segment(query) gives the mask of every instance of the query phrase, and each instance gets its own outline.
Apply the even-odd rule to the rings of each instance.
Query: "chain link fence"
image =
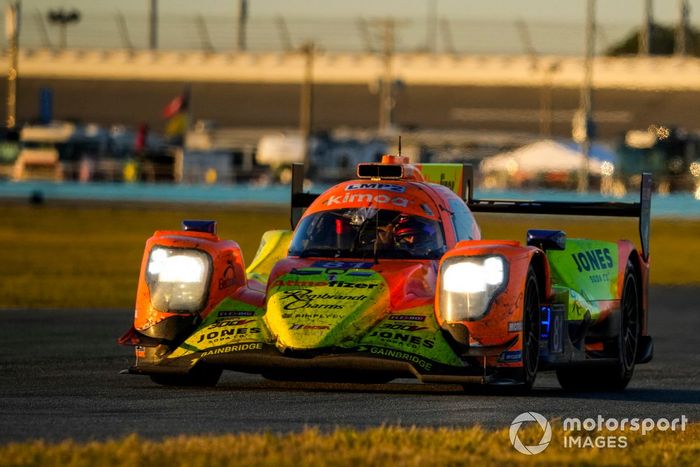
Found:
[[[278,17],[251,18],[246,22],[244,34],[239,35],[239,23],[235,16],[168,15],[158,18],[158,48],[166,50],[200,50],[212,52],[228,52],[243,49],[251,51],[289,51],[297,49],[312,40],[321,50],[339,52],[376,52],[383,49],[389,39],[394,50],[401,52],[439,52],[461,54],[581,55],[584,48],[584,23],[528,22],[517,20],[483,20],[440,17],[431,20],[415,18],[350,18],[334,19]],[[20,43],[22,47],[125,49],[149,49],[149,22],[147,15],[103,14],[82,13],[79,21],[65,26],[54,25],[48,21],[46,12],[28,9],[23,12]],[[597,50],[599,54],[631,33],[638,26],[634,24],[598,23],[597,28]],[[390,21],[394,32],[388,39],[385,32]],[[3,47],[7,41],[3,35]]]

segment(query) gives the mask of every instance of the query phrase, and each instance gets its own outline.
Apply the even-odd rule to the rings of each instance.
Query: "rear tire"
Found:
[[[150,375],[151,380],[159,385],[168,386],[206,387],[212,387],[217,384],[221,376],[223,370],[220,368],[215,368],[202,365],[197,365],[188,374],[156,374]]]
[[[557,378],[562,388],[568,391],[621,391],[625,389],[633,375],[640,334],[640,309],[638,287],[633,265],[629,260],[626,269],[620,308],[620,331],[618,337],[614,339],[611,346],[616,353],[617,361],[614,365],[605,365],[580,368],[564,368],[556,370]]]
[[[523,329],[522,360],[523,364],[522,371],[522,381],[521,390],[528,391],[532,388],[537,375],[539,358],[539,346],[541,329],[540,308],[540,298],[537,277],[531,265],[526,280],[523,305]]]

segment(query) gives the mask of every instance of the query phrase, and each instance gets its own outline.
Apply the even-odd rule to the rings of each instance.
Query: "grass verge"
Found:
[[[181,436],[155,441],[133,435],[118,440],[82,443],[67,441],[54,444],[38,441],[0,446],[0,463],[7,466],[67,465],[72,466],[112,465],[135,466],[160,465],[185,466],[276,465],[334,466],[339,465],[496,465],[509,466],[514,464],[537,465],[588,465],[592,466],[695,465],[700,454],[700,424],[688,425],[685,432],[653,432],[643,436],[637,432],[624,432],[628,444],[627,448],[564,448],[563,432],[555,426],[552,441],[545,451],[538,455],[528,456],[515,452],[509,440],[508,429],[489,431],[478,427],[458,429],[443,428],[383,427],[365,430],[338,429],[325,434],[315,429],[307,429],[299,433],[277,434],[269,433],[214,436]],[[519,433],[520,439],[542,436],[538,428],[531,427]],[[619,436],[622,432],[600,433],[594,432],[594,436],[603,435]]]
[[[88,206],[8,204],[0,207],[0,308],[127,308],[133,306],[141,258],[145,241],[157,229],[178,229],[182,219],[217,219],[220,237],[235,239],[242,248],[247,261],[251,260],[263,231],[289,227],[287,210],[270,210],[207,208],[167,208],[160,206]],[[700,284],[700,241],[700,221],[661,219],[652,222],[652,284]],[[531,216],[509,216],[481,215],[479,220],[484,238],[505,239],[524,239],[527,228],[556,228],[565,230],[570,237],[585,237],[601,239],[627,238],[637,241],[638,235],[634,220]]]

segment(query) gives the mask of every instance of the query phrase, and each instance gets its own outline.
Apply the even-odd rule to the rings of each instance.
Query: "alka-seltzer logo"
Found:
[[[381,194],[379,195],[375,195],[371,193],[359,193],[355,194],[351,193],[347,193],[343,195],[330,196],[326,203],[329,206],[346,204],[351,203],[360,203],[368,205],[372,203],[379,204],[390,204],[399,207],[407,207],[409,204],[409,199],[402,197],[393,197]]]
[[[545,417],[538,413],[534,412],[525,412],[516,417],[511,424],[509,432],[509,438],[514,448],[519,452],[526,455],[534,455],[543,452],[548,446],[551,441],[552,435],[552,431],[551,426]],[[519,432],[522,425],[527,422],[534,422],[538,424],[542,431],[542,435],[539,442],[534,445],[524,445],[519,436]]]
[[[607,247],[602,249],[589,250],[571,254],[579,272],[606,269],[612,268],[614,264],[610,250]]]
[[[399,185],[390,184],[382,183],[355,183],[347,185],[345,189],[346,191],[367,190],[379,190],[388,191],[396,193],[404,193],[406,189],[405,186]]]
[[[340,280],[318,281],[280,280],[273,281],[272,287],[279,287],[283,286],[288,287],[321,287],[340,288],[363,289],[373,289],[381,285],[376,283],[356,282],[347,282]]]

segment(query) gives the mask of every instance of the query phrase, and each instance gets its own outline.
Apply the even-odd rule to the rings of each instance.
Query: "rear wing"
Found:
[[[449,165],[451,174],[457,164],[416,164],[425,171],[426,179],[431,182],[444,184],[462,197],[472,212],[479,212],[513,214],[533,214],[620,217],[638,218],[639,222],[639,231],[642,249],[642,257],[645,262],[649,260],[650,215],[652,184],[652,177],[650,173],[642,173],[640,191],[640,201],[628,203],[622,202],[583,202],[477,199],[473,197],[474,177],[472,165],[461,164],[461,177],[456,176],[444,178],[445,171],[435,170]],[[292,167],[291,220],[292,230],[296,227],[304,211],[320,195],[303,192],[304,169],[303,164],[295,163]]]

